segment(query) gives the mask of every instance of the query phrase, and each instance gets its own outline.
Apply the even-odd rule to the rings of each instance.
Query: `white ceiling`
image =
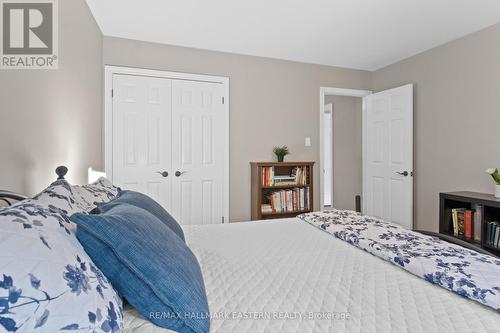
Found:
[[[369,70],[374,70],[494,24],[500,22],[500,0],[494,0],[87,0],[90,7],[104,35],[242,54]]]

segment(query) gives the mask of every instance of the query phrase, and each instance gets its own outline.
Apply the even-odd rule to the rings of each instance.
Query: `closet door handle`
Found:
[[[405,171],[401,172],[395,172],[398,174],[405,177],[409,175],[408,171]]]
[[[167,171],[162,171],[164,172],[158,171],[156,172],[161,175],[163,177],[168,177],[168,175],[169,175]]]
[[[176,178],[177,177],[178,177],[185,173],[187,172],[185,171],[181,171],[183,172],[177,171],[175,173]]]

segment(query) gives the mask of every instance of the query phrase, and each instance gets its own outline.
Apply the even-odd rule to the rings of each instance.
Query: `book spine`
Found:
[[[295,189],[292,193],[293,203],[293,209],[294,211],[298,210],[297,205],[297,192]]]
[[[495,246],[498,247],[499,247],[500,243],[500,226],[498,223],[496,226],[496,231]]]
[[[472,223],[473,225],[472,216],[472,211],[470,210],[466,210],[465,215],[465,238],[468,240],[472,239]]]
[[[286,204],[286,211],[288,212],[290,209],[290,195],[289,191],[287,191],[285,192]]]
[[[453,228],[453,230],[454,236],[458,236],[458,224],[457,209],[452,209]]]
[[[475,205],[474,209],[473,224],[473,228],[474,240],[477,241],[481,241],[481,233],[482,209],[483,209],[482,205]]]
[[[496,222],[494,222],[493,225],[493,231],[492,236],[493,234],[491,245],[498,247],[498,237],[500,237],[500,223]]]
[[[496,232],[497,226],[495,222],[493,222],[491,228],[492,229],[491,234],[491,238],[490,242],[494,247],[495,242]]]
[[[494,222],[488,222],[487,229],[487,242],[491,245],[493,245],[492,236],[494,224]]]
[[[307,188],[305,188],[305,197],[304,195],[305,203],[305,208],[306,210],[309,209],[309,189]]]
[[[464,237],[465,233],[465,212],[463,211],[459,211],[457,212],[458,230],[458,236],[460,237]]]

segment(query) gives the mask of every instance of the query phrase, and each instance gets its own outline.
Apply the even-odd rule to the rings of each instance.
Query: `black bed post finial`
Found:
[[[55,173],[56,173],[58,177],[57,179],[59,180],[63,180],[65,179],[64,177],[67,173],[68,172],[68,168],[64,166],[59,166],[55,169]]]

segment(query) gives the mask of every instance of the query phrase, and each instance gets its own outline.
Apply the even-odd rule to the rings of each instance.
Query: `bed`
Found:
[[[221,317],[212,319],[211,332],[441,332],[496,332],[500,326],[500,316],[496,311],[468,299],[463,298],[414,276],[399,268],[313,227],[297,218],[279,220],[202,226],[184,226],[187,242],[201,264],[211,313]],[[162,333],[170,331],[155,326],[139,316],[135,310],[128,305],[124,317],[126,333]]]
[[[299,218],[288,218],[269,221],[257,221],[217,225],[183,226],[186,241],[200,265],[206,289],[211,319],[210,332],[386,332],[442,332],[446,331],[467,332],[496,332],[500,326],[500,315],[498,311],[472,300],[462,297],[411,274],[397,266],[343,241]],[[125,305],[123,319],[123,333],[165,333],[171,331],[154,325],[145,319],[130,305]],[[6,198],[9,204],[25,197],[4,191],[0,196]],[[58,175],[62,179],[66,170]]]

